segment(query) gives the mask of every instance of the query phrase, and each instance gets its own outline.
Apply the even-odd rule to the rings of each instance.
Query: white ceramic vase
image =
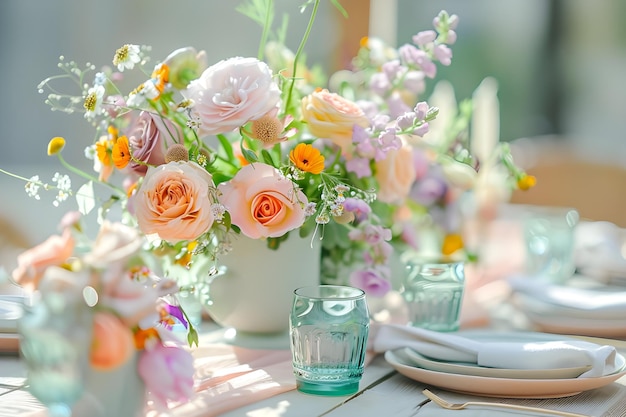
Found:
[[[146,391],[145,386],[137,371],[137,363],[138,355],[134,355],[127,363],[112,370],[100,371],[92,368],[87,371],[84,397],[72,408],[72,417],[117,417],[121,416],[140,417],[145,415],[146,399]]]
[[[240,235],[233,241],[233,250],[220,258],[220,265],[225,267],[224,272],[215,276],[208,285],[209,294],[204,303],[208,313],[214,321],[224,327],[233,328],[238,332],[260,334],[282,333],[288,331],[289,316],[295,288],[320,284],[320,258],[321,242],[310,237],[302,238],[292,231],[287,240],[282,242],[277,250],[268,249],[266,240],[254,240]]]

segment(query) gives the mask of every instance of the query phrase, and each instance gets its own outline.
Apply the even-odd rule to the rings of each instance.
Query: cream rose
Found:
[[[271,70],[265,63],[255,58],[234,57],[220,62],[206,69],[198,79],[191,81],[183,95],[194,102],[193,113],[200,119],[201,123],[198,133],[201,137],[228,132],[238,128],[253,120],[260,118],[276,106],[280,98],[280,90],[273,78]]]
[[[337,94],[329,92],[328,90],[319,90],[303,98],[301,102],[302,117],[307,123],[310,133],[320,138],[328,138],[341,148],[344,153],[349,153],[351,149],[353,128],[355,124],[365,128],[369,126],[369,122],[363,111],[354,103]]]
[[[289,231],[300,227],[304,222],[306,216],[304,210],[308,200],[304,193],[298,189],[296,184],[286,178],[272,166],[261,163],[255,163],[243,167],[231,180],[218,186],[219,199],[231,216],[232,223],[239,227],[243,234],[253,239],[282,236]]]
[[[397,204],[401,204],[409,194],[412,185],[416,178],[417,173],[415,167],[412,146],[405,144],[398,150],[392,149],[387,152],[386,158],[376,163],[376,170],[375,177],[379,185],[379,189],[377,195],[379,200],[385,203]]]
[[[171,242],[195,239],[207,231],[212,225],[214,220],[209,195],[209,188],[214,186],[211,175],[204,169],[194,162],[171,162],[167,164],[149,168],[141,186],[134,197],[134,209],[140,230],[147,235],[156,234],[162,239]]]

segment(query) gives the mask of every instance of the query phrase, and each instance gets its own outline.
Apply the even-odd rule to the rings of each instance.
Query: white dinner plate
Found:
[[[386,361],[396,370],[405,376],[414,380],[449,390],[473,395],[510,398],[555,398],[571,396],[586,391],[608,385],[626,374],[626,359],[618,352],[615,372],[605,376],[588,378],[540,379],[490,377],[486,376],[469,375],[426,369],[415,365],[402,349],[392,351],[386,351],[385,356]],[[530,332],[461,331],[460,335],[482,341],[542,341],[555,340],[555,335]],[[586,340],[600,344],[610,344],[610,340],[587,338]],[[564,336],[558,334],[558,340],[563,340]]]
[[[484,367],[473,363],[451,362],[446,362],[430,359],[409,348],[405,348],[404,355],[408,360],[424,369],[435,371],[458,374],[497,378],[530,379],[562,379],[575,378],[590,369],[591,365],[580,367],[545,369],[518,369],[496,368]]]
[[[626,311],[621,317],[609,318],[593,318],[577,317],[569,312],[565,311],[565,307],[561,307],[546,303],[521,294],[515,294],[515,301],[516,303],[530,321],[540,330],[545,332],[565,334],[573,334],[600,337],[621,337],[626,336]]]

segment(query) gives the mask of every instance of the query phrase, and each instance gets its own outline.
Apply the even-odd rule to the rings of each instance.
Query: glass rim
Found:
[[[308,298],[314,300],[358,300],[365,297],[365,290],[355,287],[343,285],[331,285],[322,284],[320,285],[313,285],[296,288],[293,292],[295,296]],[[323,289],[332,289],[345,291],[347,293],[343,294],[336,290],[336,295],[322,295],[321,290]]]

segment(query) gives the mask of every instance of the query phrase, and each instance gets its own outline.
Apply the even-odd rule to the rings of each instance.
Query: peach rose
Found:
[[[411,146],[405,144],[398,150],[392,149],[387,152],[386,158],[376,163],[376,172],[375,176],[379,186],[377,195],[379,200],[385,203],[397,204],[401,204],[409,194],[411,187],[417,175],[413,157],[413,150]]]
[[[198,133],[201,137],[211,135],[228,132],[243,126],[250,121],[260,118],[276,106],[280,98],[280,90],[273,78],[271,69],[263,62],[255,58],[236,57],[221,61],[206,69],[199,78],[190,82],[186,90],[182,92],[184,96],[194,102],[193,112],[201,121]]]
[[[133,334],[129,328],[124,324],[113,314],[104,312],[98,312],[94,315],[93,322],[93,331],[90,355],[90,363],[95,369],[104,370],[112,369],[122,365],[128,361],[135,350]]]
[[[230,181],[218,185],[219,199],[231,216],[232,223],[238,226],[243,234],[253,239],[282,236],[289,231],[298,228],[304,223],[305,217],[304,207],[309,203],[305,194],[298,189],[296,184],[286,178],[276,169],[269,165],[261,163],[254,163],[243,167]]]
[[[369,126],[369,122],[363,111],[354,103],[337,94],[329,92],[328,90],[319,90],[303,98],[301,102],[302,117],[307,122],[309,130],[311,134],[320,138],[327,138],[340,147],[344,153],[349,153],[352,143],[353,128],[355,124],[365,128]]]
[[[214,221],[209,194],[209,188],[214,186],[211,175],[203,168],[194,162],[171,162],[167,164],[149,168],[141,186],[133,197],[133,205],[140,230],[146,234],[157,234],[161,239],[171,242],[176,242],[184,240],[193,240],[209,230]]]
[[[65,229],[61,236],[55,235],[51,236],[44,242],[20,254],[17,258],[18,266],[13,270],[12,275],[13,280],[19,285],[27,289],[32,290],[37,289],[46,269],[50,266],[60,265],[68,259],[72,255],[75,245],[75,241],[69,229]]]

